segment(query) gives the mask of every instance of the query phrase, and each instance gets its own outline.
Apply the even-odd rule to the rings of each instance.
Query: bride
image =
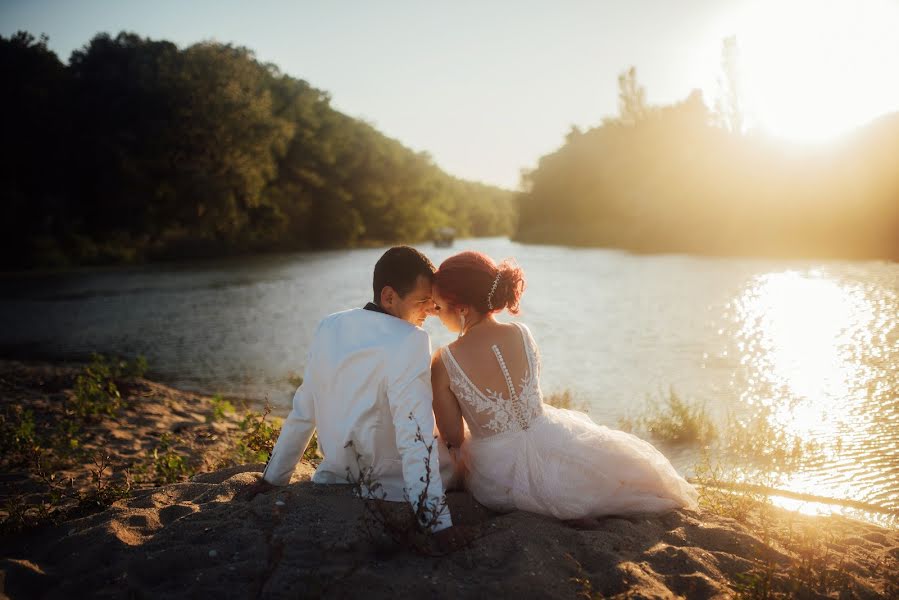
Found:
[[[450,331],[460,333],[457,340],[435,352],[432,365],[435,419],[443,441],[457,450],[468,488],[478,501],[493,510],[506,511],[518,509],[566,519],[665,511],[677,507],[696,507],[697,491],[676,472],[668,460],[650,444],[630,434],[596,424],[584,413],[556,408],[543,403],[540,385],[540,361],[537,346],[528,328],[522,323],[500,324],[493,316],[504,309],[517,315],[524,286],[523,270],[508,261],[497,266],[487,255],[466,251],[443,261],[434,277],[434,296],[438,318]]]

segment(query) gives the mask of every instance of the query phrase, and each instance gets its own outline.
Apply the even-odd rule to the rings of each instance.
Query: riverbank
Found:
[[[229,411],[222,400],[183,392],[141,378],[121,379],[124,403],[117,417],[91,421],[89,450],[103,450],[123,458],[160,454],[159,441],[165,434],[178,437],[169,447],[195,469],[195,474],[180,473],[173,484],[146,479],[102,508],[98,503],[0,537],[0,597],[189,597],[204,596],[239,597],[356,596],[380,598],[426,594],[432,597],[648,597],[770,597],[774,596],[888,598],[899,594],[899,532],[838,517],[807,517],[769,507],[742,522],[715,513],[714,507],[665,514],[564,523],[527,513],[491,514],[462,491],[449,494],[455,524],[470,526],[474,538],[469,546],[446,556],[421,556],[359,526],[365,507],[345,486],[315,486],[309,481],[314,467],[304,460],[298,467],[292,483],[246,502],[238,495],[260,476],[261,462],[221,468],[247,440],[240,409]],[[71,402],[81,370],[74,367],[7,361],[0,362],[0,398],[5,415],[13,414],[12,406],[32,411],[35,423],[53,423],[59,403]],[[5,463],[3,495],[9,497],[16,473]],[[90,484],[90,462],[66,473]]]
[[[640,256],[667,255],[684,255],[699,258],[723,258],[785,261],[802,260],[835,261],[881,261],[891,263],[899,262],[899,254],[863,247],[843,247],[831,245],[826,239],[819,243],[803,243],[790,239],[774,241],[740,240],[727,231],[712,239],[703,239],[686,235],[680,238],[660,241],[657,236],[647,236],[640,232],[635,232],[625,224],[610,221],[603,223],[560,225],[542,224],[517,231],[510,239],[520,244],[600,249],[624,252]]]

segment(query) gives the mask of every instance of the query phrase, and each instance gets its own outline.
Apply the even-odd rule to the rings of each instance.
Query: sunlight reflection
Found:
[[[811,516],[824,516],[835,515],[864,520],[886,528],[894,528],[899,522],[897,515],[889,513],[855,508],[833,503],[811,501],[776,495],[771,495],[770,499],[772,504],[777,507]]]
[[[742,336],[746,341],[743,361],[755,374],[753,384],[747,392],[749,401],[769,405],[777,422],[789,432],[806,440],[821,436],[832,438],[858,403],[864,400],[866,393],[865,367],[857,362],[854,346],[866,342],[875,311],[860,290],[813,272],[808,274],[788,271],[761,276],[744,294],[737,304],[743,326]]]
[[[899,524],[897,478],[883,477],[883,469],[895,468],[897,456],[887,450],[895,446],[894,435],[886,422],[898,416],[892,349],[895,345],[897,294],[888,286],[854,279],[849,271],[840,275],[820,269],[762,274],[752,279],[732,305],[735,310],[736,342],[746,382],[740,393],[744,412],[736,418],[743,427],[732,430],[730,442],[738,442],[737,433],[747,437],[736,445],[744,476],[734,480],[781,491],[769,497],[776,506],[808,514],[841,514],[891,526]]]

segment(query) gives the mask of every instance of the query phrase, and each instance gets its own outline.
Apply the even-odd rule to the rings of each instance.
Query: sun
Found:
[[[883,114],[899,110],[899,34],[899,3],[888,0],[777,0],[746,3],[731,20],[739,49],[739,73],[745,115],[749,125],[776,137],[798,142],[819,142],[829,140],[860,126]]]

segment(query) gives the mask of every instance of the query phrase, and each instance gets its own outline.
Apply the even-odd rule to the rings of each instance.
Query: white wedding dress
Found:
[[[695,489],[677,473],[669,461],[651,445],[631,434],[596,424],[582,412],[555,408],[543,403],[539,380],[539,357],[536,345],[526,325],[515,323],[521,333],[529,368],[516,389],[498,346],[492,346],[497,368],[502,370],[507,386],[506,392],[483,391],[474,385],[447,347],[442,348],[441,357],[450,377],[450,387],[457,398],[469,430],[458,454],[469,490],[481,504],[498,511],[523,510],[566,519],[664,511],[678,507],[696,507],[698,494]]]

